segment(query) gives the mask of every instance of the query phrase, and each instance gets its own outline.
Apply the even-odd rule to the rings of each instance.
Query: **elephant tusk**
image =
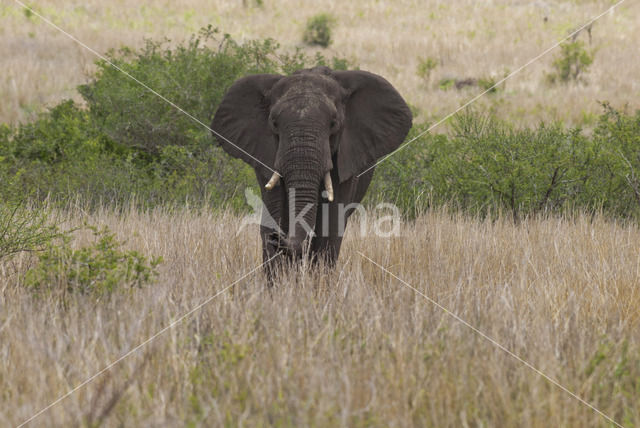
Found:
[[[266,189],[269,190],[273,189],[278,183],[280,179],[280,175],[276,172],[274,172],[274,173],[268,182],[265,186]]]
[[[327,195],[327,198],[331,203],[334,199],[334,194],[331,177],[330,175],[330,171],[328,171],[325,176],[324,178],[324,182]]]

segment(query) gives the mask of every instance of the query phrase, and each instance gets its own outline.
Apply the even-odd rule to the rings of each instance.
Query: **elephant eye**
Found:
[[[276,118],[272,118],[271,120],[271,124],[274,130],[277,130],[278,126],[278,124],[276,120],[274,119]]]

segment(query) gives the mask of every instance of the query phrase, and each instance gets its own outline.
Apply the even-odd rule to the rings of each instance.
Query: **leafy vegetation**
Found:
[[[445,91],[454,88],[456,84],[456,79],[454,78],[448,77],[444,77],[439,80],[438,84],[438,88]]]
[[[501,87],[499,86],[495,86],[498,81],[498,80],[492,77],[488,77],[486,78],[479,78],[477,83],[480,88],[486,91],[491,94],[497,93]]]
[[[438,66],[438,60],[431,57],[427,57],[425,58],[420,58],[419,63],[417,69],[417,75],[421,78],[427,82],[429,81],[431,76],[431,72]]]
[[[553,62],[554,71],[546,76],[550,83],[565,83],[578,80],[581,76],[587,72],[594,59],[593,53],[587,51],[582,41],[576,40],[574,41],[565,43],[560,46],[561,50],[558,56]]]
[[[108,64],[100,61],[94,79],[79,88],[88,108],[82,108],[70,101],[61,102],[38,120],[13,128],[0,126],[0,176],[4,198],[25,195],[41,200],[67,201],[79,198],[91,206],[103,204],[122,206],[132,203],[147,207],[165,204],[192,204],[245,210],[244,189],[256,186],[253,171],[241,161],[228,157],[215,143],[206,126],[226,90],[238,77],[252,73],[290,73],[302,67],[325,65],[340,69],[354,66],[342,58],[309,57],[300,50],[284,54],[273,39],[240,44],[209,26],[185,43],[171,47],[169,43],[149,41],[139,52],[126,48],[109,54],[109,60],[197,118],[196,122]],[[602,210],[609,215],[636,219],[640,213],[640,113],[631,114],[604,104],[604,111],[589,133],[555,124],[541,124],[534,128],[518,129],[491,116],[470,112],[455,117],[448,135],[425,135],[378,167],[367,201],[385,200],[396,203],[411,218],[426,207],[444,205],[477,215],[507,210],[515,220],[532,213],[560,213],[571,209]],[[427,126],[416,123],[408,138],[413,138]],[[476,84],[489,88],[495,81],[481,78]],[[424,74],[436,63],[425,59]],[[449,80],[440,87],[456,86],[457,82]]]
[[[317,45],[326,48],[332,43],[331,34],[331,29],[335,22],[335,19],[329,14],[322,13],[313,16],[307,21],[303,36],[304,43],[311,45]]]
[[[75,229],[64,231],[60,230],[58,222],[52,219],[51,210],[37,204],[27,205],[24,201],[14,200],[0,202],[0,260],[24,252],[31,252],[35,254],[35,264],[24,274],[24,283],[34,291],[53,291],[89,293],[94,292],[101,294],[112,291],[119,287],[127,288],[148,283],[157,273],[155,268],[163,259],[155,258],[148,262],[146,257],[135,251],[122,251],[122,244],[107,228],[99,229],[95,227],[85,226],[93,232],[95,240],[93,244],[76,248],[72,247]]]
[[[163,259],[157,258],[148,261],[146,257],[136,251],[125,251],[121,249],[123,243],[117,240],[114,235],[106,228],[100,229],[89,227],[93,233],[95,241],[90,245],[75,249],[71,245],[72,237],[68,233],[59,237],[60,243],[53,239],[49,242],[46,249],[38,254],[38,264],[26,273],[25,284],[36,291],[63,291],[67,293],[91,293],[102,294],[114,291],[117,288],[125,288],[138,287],[150,282],[157,273],[155,268]]]
[[[43,209],[36,209],[33,207],[28,207],[23,201],[6,200],[0,203],[0,259],[22,252],[29,251],[37,251],[42,249],[55,238],[61,235],[57,226],[51,223],[49,212]]]
[[[493,117],[469,111],[453,118],[451,136],[426,134],[378,166],[369,198],[389,200],[398,204],[403,212],[410,217],[427,207],[444,205],[475,215],[486,215],[492,212],[508,211],[516,220],[528,214],[543,213],[560,213],[575,209],[591,211],[602,210],[609,215],[622,218],[637,218],[640,213],[640,111],[633,115],[625,114],[605,104],[605,110],[592,134],[587,135],[579,129],[566,129],[559,124],[543,124],[533,129],[518,129]],[[409,138],[418,134],[426,126],[415,126]]]
[[[193,118],[188,117],[104,61],[97,62],[98,70],[90,82],[78,88],[88,108],[84,109],[70,101],[62,102],[34,122],[12,128],[0,126],[0,180],[7,185],[0,191],[14,195],[30,195],[41,200],[48,197],[63,203],[78,198],[93,206],[104,204],[119,206],[134,203],[146,206],[165,204],[206,204],[217,207],[227,206],[237,210],[245,207],[244,188],[256,185],[253,171],[241,161],[230,158],[215,143],[207,127],[226,89],[238,78],[251,73],[290,73],[301,68],[324,64],[338,70],[352,67],[344,58],[326,58],[320,53],[311,58],[300,50],[290,53],[281,53],[276,42],[268,39],[240,44],[209,26],[185,43],[171,47],[168,41],[159,42],[149,41],[139,52],[126,47],[108,54],[109,61],[187,111]]]

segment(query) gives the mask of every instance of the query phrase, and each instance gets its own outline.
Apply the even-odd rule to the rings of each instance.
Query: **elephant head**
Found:
[[[389,82],[377,75],[363,71],[333,71],[325,66],[299,71],[289,76],[266,74],[251,75],[240,79],[233,84],[225,95],[212,121],[212,129],[219,134],[218,140],[226,152],[245,161],[255,169],[260,184],[269,190],[282,185],[288,198],[290,216],[300,220],[287,230],[286,244],[293,253],[300,253],[303,244],[315,227],[316,215],[323,187],[328,200],[333,200],[333,187],[352,179],[401,144],[411,126],[411,112],[402,98]]]

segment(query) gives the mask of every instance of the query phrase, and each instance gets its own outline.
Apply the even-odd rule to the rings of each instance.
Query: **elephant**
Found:
[[[215,137],[226,153],[244,161],[254,168],[264,204],[260,229],[263,260],[286,259],[293,261],[306,257],[316,262],[322,257],[331,268],[337,261],[347,220],[353,210],[344,208],[360,203],[372,179],[376,161],[395,150],[404,140],[412,125],[412,113],[403,98],[391,84],[381,76],[361,70],[336,71],[324,66],[296,71],[292,75],[264,74],[250,75],[236,80],[225,94],[214,116],[211,127]]]

